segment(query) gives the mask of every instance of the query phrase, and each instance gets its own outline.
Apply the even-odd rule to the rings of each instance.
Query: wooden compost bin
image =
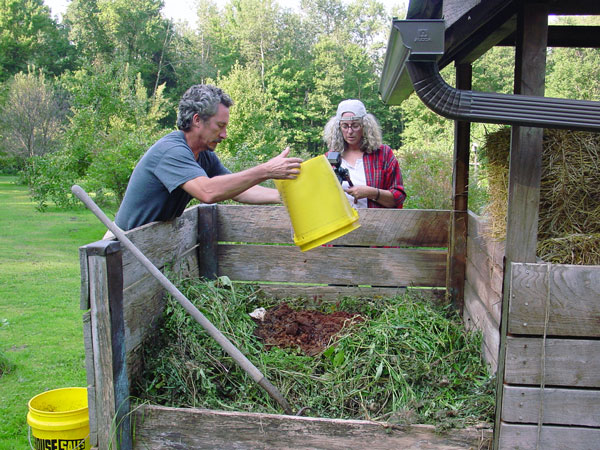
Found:
[[[509,307],[504,352],[504,365],[501,418],[499,433],[499,449],[556,449],[575,448],[579,450],[600,448],[600,317],[600,266],[587,266],[539,263],[512,263],[509,284]]]
[[[115,441],[122,448],[221,448],[249,449],[264,448],[314,448],[343,449],[375,446],[380,449],[418,448],[423,449],[452,449],[479,448],[491,439],[489,430],[456,430],[440,435],[429,425],[403,426],[366,421],[328,419],[272,414],[248,413],[165,407],[145,404],[132,410],[129,400],[129,388],[142,369],[142,347],[152,344],[165,303],[164,289],[118,241],[99,241],[80,248],[82,285],[81,308],[85,310],[84,323],[90,418],[90,435],[92,446],[102,449],[115,448]],[[158,268],[169,266],[185,275],[210,277],[226,275],[233,280],[264,282],[263,290],[274,297],[309,296],[324,299],[335,299],[340,295],[359,296],[394,295],[408,287],[418,287],[423,296],[443,297],[446,273],[449,211],[368,209],[360,211],[360,228],[335,241],[336,246],[317,248],[304,253],[293,245],[291,227],[285,208],[271,206],[200,205],[188,208],[181,217],[171,222],[149,224],[127,232],[128,237]],[[379,246],[398,246],[402,248],[384,248]],[[327,286],[333,282],[344,286]]]
[[[600,266],[592,266],[539,263],[512,263],[508,284],[509,307],[506,315],[508,323],[503,340],[500,335],[503,276],[504,242],[493,241],[486,232],[486,221],[469,212],[464,319],[467,327],[482,330],[484,339],[482,354],[493,369],[498,367],[498,355],[504,354],[501,398],[501,414],[498,449],[600,449],[600,323]],[[500,344],[501,340],[505,347],[501,353]]]

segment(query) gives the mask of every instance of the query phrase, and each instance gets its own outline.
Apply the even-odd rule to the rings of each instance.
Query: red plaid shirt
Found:
[[[396,205],[395,207],[399,209],[403,208],[403,203],[406,198],[406,194],[404,189],[402,176],[398,161],[389,145],[382,145],[379,149],[369,154],[363,152],[363,164],[365,169],[366,185],[384,190],[388,190],[393,194]],[[368,199],[368,207],[371,208],[386,208],[375,201]]]
[[[402,176],[398,161],[389,145],[383,145],[377,150],[370,154],[363,153],[363,161],[367,185],[373,187],[389,191],[393,194],[397,208],[403,208],[403,203],[406,198],[406,194],[404,189]],[[369,199],[368,204],[368,208],[383,208],[385,207]]]

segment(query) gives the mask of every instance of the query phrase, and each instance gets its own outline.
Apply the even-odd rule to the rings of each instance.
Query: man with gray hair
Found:
[[[121,229],[128,230],[150,222],[171,220],[181,215],[192,197],[204,203],[213,203],[230,199],[249,204],[281,203],[278,190],[258,185],[269,179],[294,179],[299,175],[301,159],[288,157],[289,148],[284,149],[282,153],[266,162],[240,172],[232,173],[224,166],[214,152],[215,148],[227,135],[226,130],[229,120],[229,109],[233,104],[232,99],[221,89],[211,85],[199,84],[190,87],[184,94],[179,104],[177,122],[178,129],[163,137],[147,150],[133,171],[123,200],[116,215],[115,222]]]

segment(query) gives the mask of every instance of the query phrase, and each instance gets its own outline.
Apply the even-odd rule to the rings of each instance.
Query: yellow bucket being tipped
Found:
[[[351,206],[330,164],[324,154],[301,163],[300,175],[295,180],[273,180],[288,211],[294,232],[294,242],[302,251],[306,251],[336,239],[359,227],[358,220],[359,216],[357,211]]]
[[[31,428],[34,442],[29,441],[33,449],[53,449],[86,450],[90,449],[89,436],[89,417],[88,412],[87,389],[82,387],[75,387],[51,390],[37,395],[28,402],[29,411],[27,415],[27,422]]]

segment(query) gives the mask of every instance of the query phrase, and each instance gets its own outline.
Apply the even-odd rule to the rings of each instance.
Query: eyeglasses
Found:
[[[346,131],[351,128],[352,130],[356,131],[362,128],[362,124],[358,123],[354,123],[350,124],[346,123],[342,123],[341,125],[340,123],[340,128],[344,131]]]

